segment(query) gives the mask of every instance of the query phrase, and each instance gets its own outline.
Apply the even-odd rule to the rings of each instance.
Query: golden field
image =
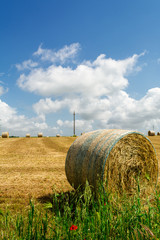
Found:
[[[65,173],[65,160],[67,152],[72,142],[77,138],[73,137],[43,137],[41,138],[10,138],[6,139],[0,138],[0,208],[5,208],[6,206],[10,209],[18,209],[22,208],[28,204],[30,199],[33,198],[38,203],[40,199],[46,198],[52,194],[54,189],[59,192],[62,191],[71,191],[72,189],[66,178]],[[160,159],[160,136],[153,136],[149,137],[156,150],[158,159]],[[158,183],[158,185],[160,181],[160,177]]]

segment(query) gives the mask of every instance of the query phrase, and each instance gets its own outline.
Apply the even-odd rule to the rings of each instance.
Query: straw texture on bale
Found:
[[[43,134],[42,133],[38,133],[38,137],[43,137]]]
[[[7,132],[2,132],[2,138],[9,138],[9,133]]]
[[[60,134],[56,134],[56,137],[60,137]]]
[[[26,138],[30,138],[30,134],[28,134],[30,133],[26,134]]]
[[[149,129],[148,134],[148,136],[155,136],[155,132],[154,131],[150,131]]]
[[[158,175],[158,162],[155,150],[149,139],[142,134],[138,132],[123,130],[112,129],[110,130],[99,130],[87,133],[81,136],[75,140],[69,149],[67,155],[65,165],[65,170],[68,181],[75,189],[80,186],[84,186],[87,180],[92,187],[96,190],[98,185],[99,180],[102,182],[104,189],[108,189],[112,191],[118,191],[119,193],[126,192],[130,194],[134,193],[137,189],[137,177],[139,181],[141,192],[153,191],[157,183]]]

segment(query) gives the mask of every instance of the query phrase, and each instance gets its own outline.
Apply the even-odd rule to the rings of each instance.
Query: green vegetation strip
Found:
[[[33,201],[30,201],[30,206],[27,212],[25,210],[23,214],[14,215],[6,209],[5,211],[0,210],[0,239],[10,240],[15,239],[37,240],[41,239],[45,240],[60,239],[92,240],[111,239],[160,239],[160,192],[158,189],[150,199],[140,199],[140,188],[137,186],[137,193],[133,196],[128,196],[124,195],[120,197],[109,193],[104,195],[102,188],[96,197],[93,195],[90,187],[87,183],[83,194],[80,190],[63,193],[54,193],[49,200],[39,199],[43,204],[41,208],[36,207]]]

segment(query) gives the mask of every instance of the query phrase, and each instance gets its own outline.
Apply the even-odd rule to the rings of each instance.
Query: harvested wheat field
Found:
[[[76,139],[73,137],[63,137],[59,138],[53,137],[36,138],[18,138],[0,139],[0,208],[7,206],[12,208],[16,208],[20,206],[25,205],[29,203],[29,199],[33,198],[37,199],[41,197],[45,197],[53,192],[53,188],[59,191],[63,191],[72,190],[66,178],[64,169],[65,165],[65,160],[68,149],[72,143]]]
[[[20,209],[29,204],[29,199],[34,198],[38,203],[40,198],[42,199],[52,194],[54,189],[59,192],[62,191],[71,191],[72,189],[66,178],[65,171],[65,160],[67,152],[70,146],[76,138],[74,137],[46,137],[40,138],[1,138],[0,141],[0,208],[5,208],[6,206],[11,209]],[[158,159],[160,159],[160,136],[148,136],[155,148],[157,153]],[[158,181],[160,183],[160,177]]]

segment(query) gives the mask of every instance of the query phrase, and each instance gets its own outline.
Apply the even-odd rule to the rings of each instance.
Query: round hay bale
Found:
[[[28,132],[26,135],[26,138],[30,138],[30,134]]]
[[[144,193],[153,191],[157,183],[158,175],[158,162],[155,150],[149,139],[139,132],[123,130],[112,129],[110,130],[99,130],[87,133],[78,138],[73,142],[68,151],[65,163],[65,170],[67,178],[70,184],[76,189],[80,186],[85,186],[86,179],[92,187],[96,190],[100,180],[104,188],[113,191],[118,191],[119,193],[126,192],[131,194],[137,191],[137,179],[138,177],[141,190]]]
[[[9,133],[7,132],[2,132],[2,138],[9,138]]]
[[[38,133],[38,137],[43,137],[43,134],[42,133]]]
[[[158,137],[160,134],[160,132],[157,132]]]
[[[148,136],[155,136],[155,132],[154,131],[150,131],[149,129],[148,134]]]
[[[56,134],[56,137],[60,137],[60,134]]]

